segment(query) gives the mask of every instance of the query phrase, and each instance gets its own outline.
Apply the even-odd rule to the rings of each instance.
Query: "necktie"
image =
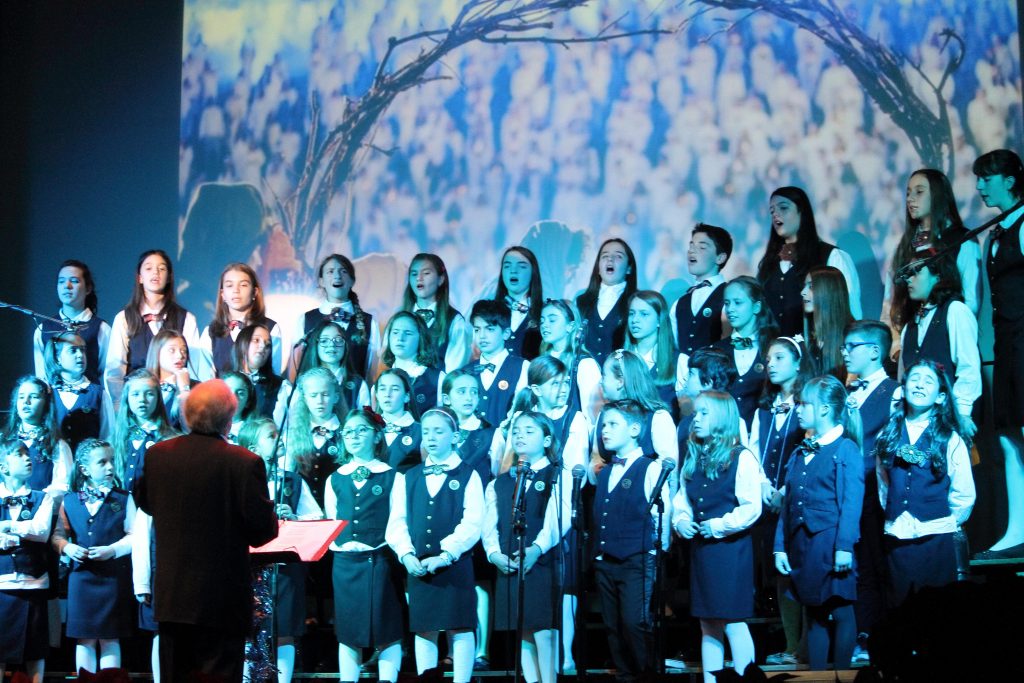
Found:
[[[419,316],[428,326],[432,323],[436,316],[435,311],[428,309],[424,309],[420,308],[415,310],[415,314]]]

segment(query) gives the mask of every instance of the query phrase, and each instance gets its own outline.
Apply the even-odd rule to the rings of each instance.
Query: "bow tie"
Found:
[[[89,380],[83,377],[82,379],[74,382],[69,382],[63,379],[59,379],[55,384],[55,389],[60,392],[78,394],[76,395],[81,395],[87,392],[90,384]]]
[[[244,321],[236,320],[230,320],[227,325],[229,330],[234,330],[243,328],[245,325]]]
[[[264,383],[268,380],[260,371],[255,371],[257,372],[246,373],[250,380],[254,385]]]
[[[404,428],[394,423],[387,423],[384,428],[385,434],[397,434],[401,432]]]
[[[817,439],[813,437],[808,437],[801,442],[800,447],[805,453],[816,453],[820,449],[820,445]]]
[[[86,486],[83,490],[78,492],[79,499],[83,503],[88,503],[105,500],[104,499],[109,491],[110,490],[104,487],[95,488],[95,487]]]
[[[424,465],[424,473],[428,475],[442,475],[449,469],[448,465],[444,464],[436,464],[432,465]]]
[[[749,337],[732,336],[730,339],[734,349],[746,350],[753,348],[753,339]]]
[[[999,225],[992,229],[992,236],[993,240],[997,240],[1001,238],[1001,237],[1008,229],[1000,225]]]
[[[148,324],[154,322],[162,322],[163,319],[163,315],[158,313],[149,313],[142,316],[144,322]]]
[[[918,309],[915,315],[915,323],[920,324],[923,320],[931,311],[935,310],[935,306],[929,306],[922,305]]]
[[[710,287],[711,285],[710,281],[705,279],[698,283],[688,288],[685,294],[686,295],[692,294],[695,291],[705,287]]]
[[[351,478],[356,482],[362,482],[371,476],[372,472],[368,467],[364,466],[360,466],[355,469],[351,475]]]
[[[19,506],[23,507],[27,505],[29,499],[29,495],[15,495],[2,498],[0,498],[0,505],[7,507]]]
[[[177,391],[177,387],[176,383],[170,382],[161,382],[160,385],[161,391],[165,394],[173,396]]]
[[[494,372],[496,369],[496,365],[493,363],[479,363],[477,367],[477,374],[487,371]]]
[[[790,243],[786,243],[780,248],[779,255],[780,262],[781,261],[795,262],[796,258],[796,249],[794,244]]]
[[[771,412],[775,415],[788,413],[792,407],[790,403],[785,402],[771,408]]]
[[[870,382],[864,379],[860,379],[856,380],[852,380],[847,387],[851,390],[856,390],[865,389],[869,386]]]
[[[528,304],[514,300],[511,296],[506,296],[505,301],[511,311],[525,314],[529,312],[530,308]]]
[[[626,458],[615,456],[613,456],[611,460],[611,465],[625,465],[627,461]]]
[[[329,319],[343,323],[348,323],[353,317],[353,313],[352,313],[339,307],[333,309],[329,315]]]
[[[311,434],[321,436],[327,439],[332,438],[334,434],[334,430],[332,430],[323,426],[316,426],[311,429]]]
[[[18,439],[25,441],[33,441],[39,438],[43,431],[42,427],[35,427],[22,424],[18,431]]]
[[[435,310],[420,308],[419,309],[415,309],[414,313],[422,319],[428,326],[432,323],[436,316]]]

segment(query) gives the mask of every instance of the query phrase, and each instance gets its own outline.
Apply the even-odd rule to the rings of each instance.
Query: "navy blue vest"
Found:
[[[528,547],[535,541],[543,526],[546,510],[555,485],[555,478],[559,469],[550,465],[535,473],[533,478],[527,482],[525,498],[525,530],[524,547]],[[514,536],[512,528],[513,518],[512,506],[517,478],[517,474],[514,469],[496,479],[494,483],[498,519],[497,527],[501,552],[511,557],[518,549],[518,538]]]
[[[738,456],[741,449],[735,449],[731,454],[728,466],[724,471],[720,471],[715,479],[709,478],[700,467],[696,468],[691,478],[685,482],[686,494],[693,512],[693,521],[698,524],[721,517],[735,509],[740,504],[735,494]]]
[[[745,375],[740,375],[735,362],[734,348],[730,339],[724,339],[712,344],[713,347],[722,350],[730,357],[737,372],[737,379],[726,389],[736,400],[740,415],[746,423],[748,428],[752,425],[752,421],[764,383],[766,376],[763,356],[764,350],[759,350],[757,358]]]
[[[834,246],[821,241],[817,258],[806,264],[795,264],[784,274],[778,266],[761,282],[768,305],[775,317],[780,329],[780,336],[790,336],[803,333],[804,312],[802,299],[800,295],[807,273],[813,268],[826,265]]]
[[[134,492],[134,487],[141,476],[144,468],[145,454],[149,447],[159,439],[159,436],[154,434],[141,441],[138,447],[134,446],[130,438],[127,444],[128,448],[121,485],[126,490],[130,492]]]
[[[657,454],[653,446],[652,428],[654,412],[644,412],[644,428],[638,444],[644,455],[652,459],[656,458]],[[609,462],[614,454],[605,447],[601,436],[601,432],[603,425],[603,411],[598,418],[594,433],[594,437],[598,447],[599,453],[606,462]]]
[[[32,472],[27,483],[30,489],[37,490],[42,490],[51,485],[53,479],[54,465],[54,459],[44,458],[38,446],[38,441],[33,441],[32,445],[27,447],[32,463]],[[57,453],[51,453],[51,456],[56,457]],[[58,445],[54,445],[55,452]]]
[[[437,494],[432,499],[428,491],[422,465],[409,470],[405,477],[407,508],[407,517],[410,536],[417,556],[421,558],[436,555],[441,552],[440,541],[452,533],[463,517],[465,491],[474,469],[461,463],[456,467],[447,471],[445,480]],[[469,557],[471,553],[466,553],[459,560]]]
[[[149,348],[155,335],[152,332],[148,323],[140,323],[140,329],[129,340],[126,374],[145,366]],[[182,332],[188,312],[176,304],[165,307],[163,323],[161,329],[167,329]]]
[[[947,322],[948,309],[951,302],[947,302],[934,312],[928,327],[925,333],[923,342],[919,344],[918,339],[919,328],[916,315],[906,324],[902,352],[903,367],[908,370],[921,358],[928,359],[941,364],[944,369],[944,373],[952,384],[955,379],[955,366],[952,359]]]
[[[791,407],[780,429],[775,429],[775,416],[771,411],[760,408],[757,411],[759,422],[759,445],[762,453],[755,454],[761,459],[765,475],[774,488],[779,489],[784,485],[794,450],[804,438],[804,431],[800,428],[795,412],[795,408]]]
[[[506,419],[513,402],[517,384],[522,373],[524,359],[520,357],[510,353],[503,362],[489,388],[481,390],[479,410],[490,425],[498,425]],[[479,375],[480,360],[466,364],[465,369]]]
[[[49,544],[45,542],[36,542],[23,539],[18,546],[0,550],[0,575],[18,573],[39,578],[47,572]],[[2,498],[0,498],[0,521],[26,521],[32,518],[39,506],[45,498],[45,494],[39,490],[32,490],[28,495],[28,502],[23,506],[18,520],[12,520],[10,514],[10,508],[2,503]]]
[[[369,370],[367,366],[368,360],[370,335],[373,323],[373,316],[357,307],[347,325],[341,324],[347,344],[349,367],[353,368],[360,376],[367,380],[367,374]],[[304,335],[326,319],[330,319],[331,315],[324,315],[317,309],[313,309],[305,313],[304,322]]]
[[[103,375],[103,360],[99,356],[99,347],[98,336],[103,320],[94,313],[93,317],[86,323],[80,327],[75,327],[75,333],[82,338],[85,343],[86,353],[86,363],[85,376],[93,383],[100,383]],[[52,321],[43,320],[40,326],[41,334],[41,340],[44,345],[55,335],[66,331],[64,327]]]
[[[340,466],[338,461],[343,452],[340,429],[326,439],[323,445],[314,452],[309,470],[304,476],[317,503],[323,508],[324,494],[328,477]]]
[[[950,479],[946,470],[937,476],[933,471],[929,460],[919,465],[913,465],[894,455],[892,466],[888,468],[889,486],[885,509],[885,519],[892,522],[905,511],[909,511],[914,518],[921,521],[927,521],[947,517],[951,512],[948,500]],[[931,436],[931,426],[923,432],[914,446],[919,450],[931,455],[935,448]],[[904,424],[900,441],[900,447],[910,444],[908,433]]]
[[[606,358],[615,350],[623,347],[625,339],[625,317],[619,305],[624,302],[621,295],[619,299],[605,318],[600,318],[596,305],[586,310],[580,310],[581,317],[588,322],[585,337],[585,347],[592,354],[599,365],[603,365]]]
[[[112,544],[124,538],[128,495],[125,491],[115,489],[109,492],[94,515],[90,515],[85,505],[74,491],[69,493],[64,497],[64,508],[70,527],[70,540],[78,545],[89,547]],[[81,562],[72,561],[72,571],[87,570],[105,576],[115,576],[119,565],[130,563],[130,557],[125,556],[107,561],[86,560]]]
[[[873,479],[876,467],[875,446],[877,438],[882,429],[888,424],[891,412],[892,397],[899,384],[887,376],[875,388],[862,404],[859,410],[861,418],[863,431],[863,449],[865,474]],[[872,491],[868,494],[877,497],[876,492]]]
[[[100,384],[92,383],[86,388],[85,393],[77,395],[75,403],[70,410],[65,405],[59,397],[54,396],[54,404],[56,412],[56,417],[60,430],[61,438],[68,442],[73,453],[76,449],[78,444],[86,438],[98,438],[100,434],[100,418],[103,394],[103,389]]]
[[[681,352],[689,356],[696,350],[709,345],[721,339],[723,334],[722,315],[724,300],[725,284],[722,283],[715,288],[696,315],[691,312],[692,293],[687,293],[677,301],[675,309],[676,317],[675,321],[679,348]]]
[[[517,329],[513,331],[505,345],[510,355],[519,356],[528,360],[538,357],[541,340],[538,323],[527,314]]]
[[[654,462],[650,458],[636,458],[619,481],[614,491],[609,492],[609,482],[612,466],[605,466],[598,476],[593,511],[593,525],[597,540],[596,553],[622,560],[641,552],[648,552],[654,548],[655,529],[645,492],[645,480],[648,467]]]
[[[266,373],[262,372],[256,376],[250,375],[256,393],[256,415],[272,418],[277,404],[279,392],[283,382],[283,378],[271,372]]]
[[[388,448],[388,464],[393,468],[403,474],[415,466],[422,463],[421,446],[422,429],[419,422],[414,422],[409,425],[401,428]]]
[[[412,397],[418,410],[419,415],[432,408],[436,407],[437,403],[437,398],[438,386],[441,369],[427,366],[426,370],[412,381]]]
[[[991,291],[993,323],[1016,321],[1024,318],[1024,298],[1020,297],[1024,289],[1024,255],[1021,248],[1020,231],[1024,218],[1023,216],[1001,235],[999,242],[999,248],[993,256],[991,242],[988,249],[986,270],[988,275]]]
[[[490,450],[496,428],[482,421],[481,428],[471,431],[460,429],[462,441],[459,447],[459,454],[464,463],[473,468],[481,478],[481,483],[485,484],[491,480],[491,473]]]
[[[335,541],[339,546],[349,541],[356,541],[376,548],[385,542],[384,536],[390,513],[390,496],[395,479],[396,471],[392,469],[382,473],[371,473],[364,483],[361,489],[357,489],[350,475],[342,475],[336,472],[330,477],[330,484],[336,495],[337,501],[337,519],[350,521]]]

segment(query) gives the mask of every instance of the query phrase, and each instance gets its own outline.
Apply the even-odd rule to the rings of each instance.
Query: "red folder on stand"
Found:
[[[268,543],[250,550],[254,560],[263,563],[315,562],[324,556],[330,544],[348,523],[344,520],[314,520],[310,521],[280,521],[278,537]]]

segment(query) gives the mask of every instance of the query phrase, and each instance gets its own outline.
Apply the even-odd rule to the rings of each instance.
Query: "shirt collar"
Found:
[[[606,285],[602,282],[599,287],[598,298],[614,298],[616,299],[620,297],[624,291],[627,284],[625,280],[617,285]]]
[[[31,489],[27,484],[22,486],[15,491],[11,491],[4,482],[0,482],[0,497],[27,495],[31,493]]]
[[[72,317],[66,317],[61,308],[59,311],[59,317],[64,320],[67,320],[71,322],[89,322],[93,317],[92,309],[86,308],[79,313]]]
[[[444,465],[449,470],[456,468],[462,461],[456,452],[453,451],[444,461],[436,461],[433,457],[429,456],[426,457],[424,463],[426,466],[437,465]]]
[[[403,370],[412,376],[417,376],[422,373],[425,368],[425,366],[413,360],[400,359],[396,357],[392,367]]]
[[[333,303],[325,300],[319,305],[318,309],[320,313],[326,315],[331,314],[334,310],[339,308],[350,313],[354,312],[354,306],[350,299],[344,302],[337,303]]]
[[[386,472],[392,469],[387,463],[379,460],[363,461],[354,459],[339,467],[338,472],[343,475],[350,475],[359,467],[365,467],[373,473],[379,473]]]
[[[387,423],[400,427],[406,427],[416,422],[410,412],[405,411],[402,415],[389,421],[386,420]]]
[[[619,456],[626,460],[624,467],[630,467],[636,459],[643,456],[643,450],[639,446],[634,449],[630,451],[623,456]]]
[[[491,357],[485,356],[481,353],[480,362],[483,363],[490,363],[495,364],[496,368],[502,364],[509,354],[506,348],[503,347],[498,353]]]
[[[818,443],[823,446],[831,444],[843,436],[844,430],[843,425],[837,425],[828,430],[817,438]]]
[[[1015,211],[999,222],[999,225],[1005,228],[1009,228],[1019,219],[1024,215],[1024,206]]]
[[[880,367],[875,371],[864,377],[862,379],[868,382],[872,386],[880,382],[888,377],[888,375],[884,367]]]
[[[340,421],[337,416],[333,416],[328,420],[318,425],[311,424],[311,427],[317,427],[315,426],[323,427],[329,430],[333,431],[337,431],[340,427]]]

